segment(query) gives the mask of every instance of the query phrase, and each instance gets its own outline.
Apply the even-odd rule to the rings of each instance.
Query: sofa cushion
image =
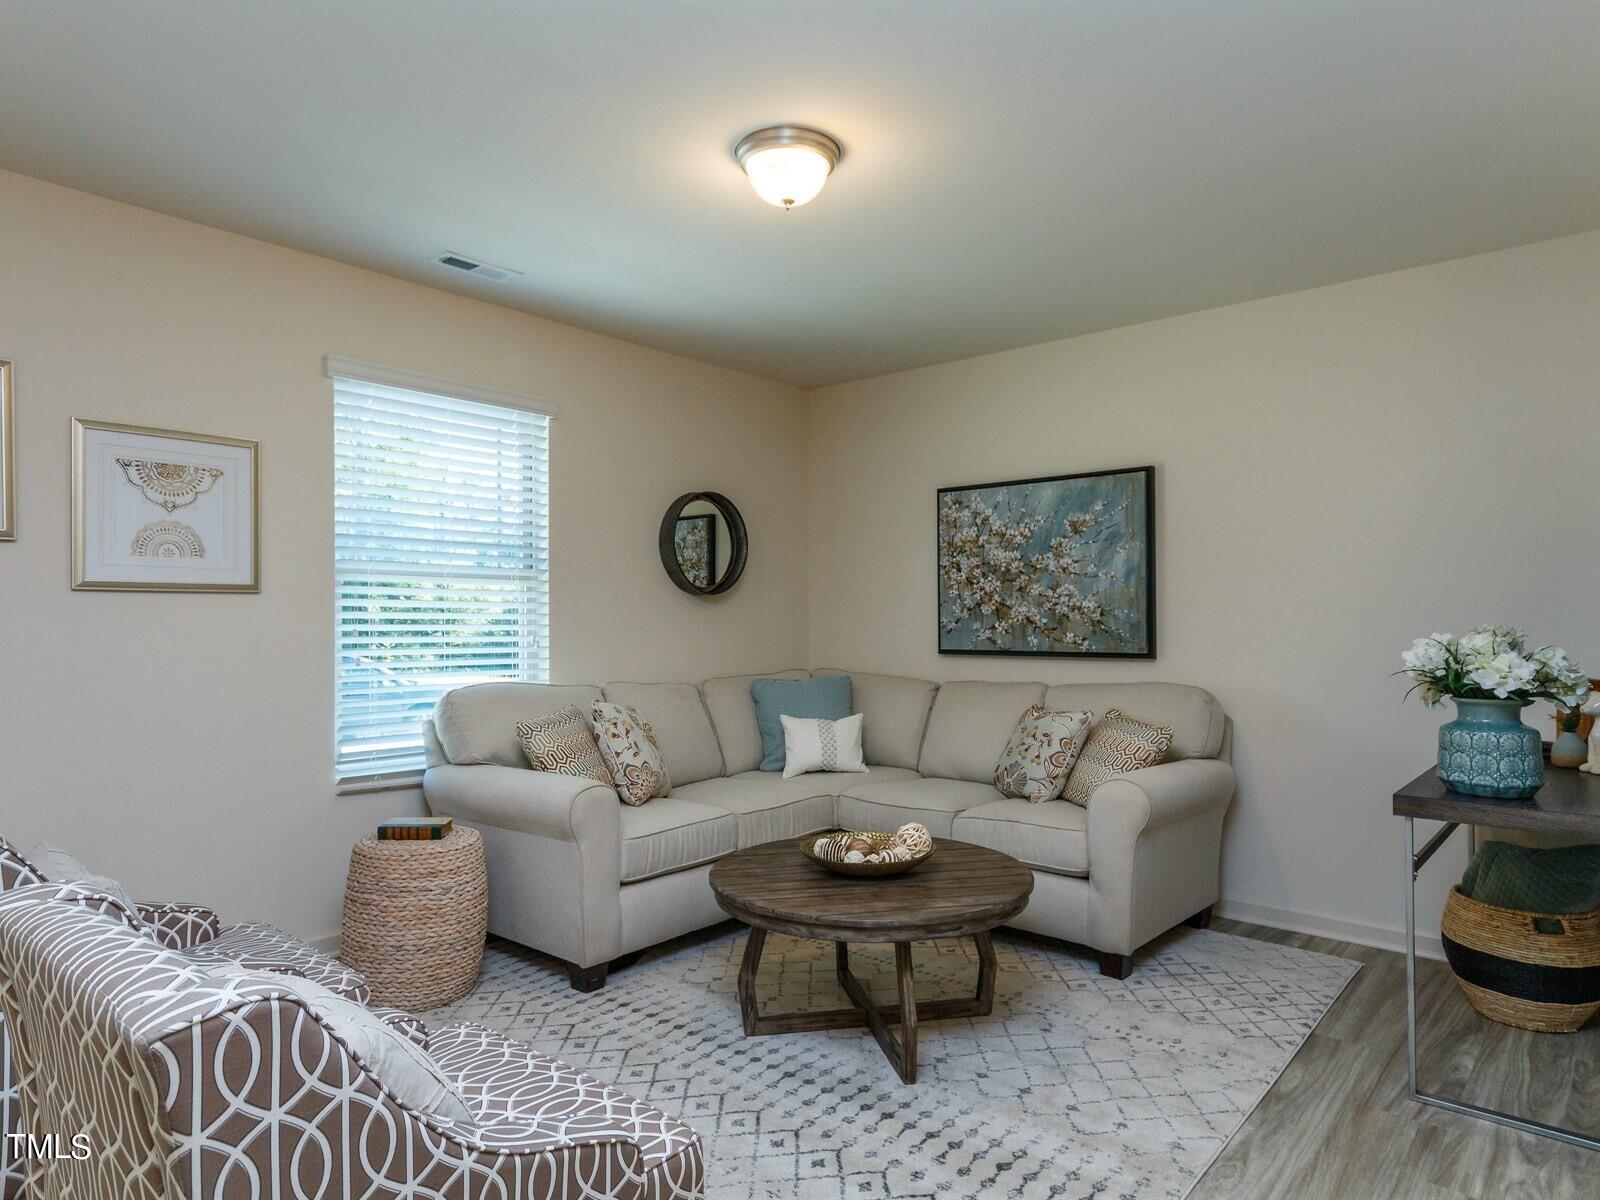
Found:
[[[1087,711],[1067,712],[1055,711],[1036,705],[1030,707],[1019,722],[995,769],[993,783],[1005,796],[1043,803],[1059,798],[1090,729],[1094,714]]]
[[[721,750],[706,707],[697,686],[686,683],[637,683],[615,682],[604,685],[605,698],[610,702],[634,708],[645,722],[649,723],[661,748],[667,770],[676,785],[681,785],[725,774]]]
[[[1000,794],[990,783],[976,783],[960,780],[920,778],[847,787],[837,803],[838,824],[843,828],[892,832],[907,822],[916,821],[924,824],[934,837],[950,837],[955,814],[1001,799]]]
[[[1172,728],[1174,734],[1167,759],[1214,758],[1220,751],[1224,735],[1225,717],[1219,703],[1208,691],[1194,686],[1160,682],[1135,683],[1092,683],[1055,685],[1046,690],[1046,707],[1065,709],[1087,709],[1100,716],[1113,707],[1140,721]]]
[[[591,703],[590,716],[600,754],[619,799],[628,806],[640,806],[655,798],[667,796],[672,790],[671,777],[652,727],[630,706],[600,700]]]
[[[863,753],[868,764],[916,769],[931,708],[939,686],[933,682],[916,678],[843,671],[829,669],[818,671],[817,675],[849,674],[852,681],[852,710],[864,715]]]
[[[837,720],[799,717],[783,714],[779,717],[784,737],[784,779],[815,773],[865,773],[867,769],[862,752],[862,714],[853,714]]]
[[[918,765],[922,776],[991,784],[995,768],[1022,715],[1031,706],[1044,702],[1045,686],[1041,683],[1002,683],[967,681],[942,684],[934,700]]]
[[[1172,735],[1171,727],[1151,725],[1128,717],[1112,707],[1097,722],[1067,783],[1062,797],[1074,804],[1087,806],[1094,791],[1099,785],[1118,775],[1156,765],[1164,760],[1170,747]]]
[[[672,795],[637,807],[621,806],[622,858],[622,883],[633,882],[711,862],[737,848],[737,820],[727,811]]]
[[[434,712],[435,731],[450,763],[459,765],[490,764],[527,769],[527,763],[515,727],[521,721],[543,717],[573,704],[586,713],[592,701],[601,697],[600,689],[591,685],[561,685],[522,683],[484,683],[454,689],[441,698]]]
[[[1082,877],[1089,875],[1088,846],[1088,810],[1059,800],[1036,804],[1024,799],[1001,799],[960,813],[953,822],[952,837],[1009,854],[1031,867],[1058,874]]]
[[[763,751],[760,769],[767,771],[782,771],[786,762],[784,736],[780,718],[785,715],[814,719],[841,720],[852,714],[850,677],[846,676],[831,676],[794,680],[760,679],[751,683]]]
[[[703,698],[712,720],[722,753],[726,772],[729,776],[758,768],[762,758],[762,745],[751,684],[758,679],[803,679],[809,677],[805,670],[791,670],[762,675],[742,675],[708,679],[702,685]]]
[[[735,814],[739,824],[738,846],[742,848],[837,827],[836,796],[847,788],[861,789],[877,783],[918,778],[915,772],[901,768],[871,767],[864,773],[814,773],[787,779],[776,773],[753,770],[719,780],[707,780],[678,790],[674,795]]]
[[[568,706],[548,716],[519,722],[516,727],[518,738],[530,765],[534,770],[592,778],[599,782],[612,784],[612,777],[599,749],[589,714],[575,706]]]

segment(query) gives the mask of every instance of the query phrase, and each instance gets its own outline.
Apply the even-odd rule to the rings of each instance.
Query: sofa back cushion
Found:
[[[433,727],[449,763],[460,765],[489,764],[525,768],[529,767],[515,728],[519,722],[544,717],[573,704],[586,713],[593,700],[601,698],[601,689],[591,685],[559,685],[524,683],[485,683],[458,688],[446,694],[435,709]]]
[[[925,776],[992,784],[996,766],[1024,712],[1032,705],[1044,703],[1046,689],[1044,683],[1001,683],[974,681],[961,681],[941,684],[932,706],[917,768]]]
[[[852,680],[852,709],[864,715],[863,748],[867,764],[917,769],[930,711],[939,686],[934,682],[915,678],[825,669],[817,671],[817,675],[848,674]]]
[[[725,774],[723,758],[714,728],[698,687],[687,683],[644,683],[614,682],[604,685],[604,697],[608,702],[633,708],[651,728],[673,784],[680,786]]]
[[[763,754],[760,769],[767,772],[782,771],[786,764],[785,733],[781,716],[839,721],[853,714],[850,677],[846,676],[819,676],[796,680],[756,680],[751,686],[757,712],[757,721],[761,735]]]
[[[1045,706],[1055,709],[1082,709],[1094,712],[1098,718],[1111,708],[1119,709],[1125,716],[1147,724],[1170,727],[1174,732],[1167,760],[1217,757],[1222,744],[1225,720],[1221,706],[1210,693],[1199,687],[1163,682],[1063,684],[1047,688]]]
[[[762,739],[757,722],[755,703],[751,691],[751,684],[758,679],[805,679],[809,673],[804,670],[791,670],[762,675],[742,675],[707,679],[702,686],[704,701],[712,719],[728,775],[758,769],[763,755]]]

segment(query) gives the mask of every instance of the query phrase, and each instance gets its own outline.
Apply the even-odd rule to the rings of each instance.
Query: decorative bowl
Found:
[[[802,855],[829,871],[844,876],[864,878],[879,878],[899,875],[911,871],[932,856],[934,848],[924,829],[921,839],[912,838],[912,845],[907,845],[903,833],[837,830],[832,832],[806,835],[798,840]],[[882,853],[898,846],[905,856],[884,861],[872,862],[864,860],[866,855]],[[864,861],[846,861],[845,856],[853,848],[862,854]]]

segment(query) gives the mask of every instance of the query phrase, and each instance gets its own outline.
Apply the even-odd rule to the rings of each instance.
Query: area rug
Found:
[[[503,943],[491,943],[477,991],[429,1019],[471,1019],[501,1030],[688,1121],[705,1137],[708,1200],[920,1200],[925,1197],[1181,1200],[1246,1118],[1359,968],[1351,961],[1212,931],[1178,930],[1139,955],[1133,977],[1121,982],[1099,976],[1094,960],[1058,946],[997,933],[999,972],[992,1015],[919,1025],[919,1082],[904,1086],[867,1031],[848,1030],[749,1038],[742,1033],[735,985],[744,939],[743,928],[725,928],[655,950],[593,994],[574,993],[554,961]],[[842,1007],[830,945],[772,935],[757,984],[763,1011]],[[914,947],[919,998],[970,993],[977,973],[971,942],[940,941]],[[884,1003],[894,996],[892,947],[854,947],[851,965]]]

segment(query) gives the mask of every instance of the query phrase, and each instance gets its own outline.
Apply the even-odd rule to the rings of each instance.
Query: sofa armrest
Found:
[[[1091,842],[1095,837],[1097,825],[1136,835],[1215,809],[1225,809],[1233,797],[1237,782],[1232,765],[1217,759],[1190,759],[1153,766],[1115,776],[1098,786],[1089,799],[1089,826]]]
[[[158,904],[140,903],[136,904],[137,914],[157,942],[165,948],[175,950],[185,950],[212,941],[221,930],[220,920],[214,910],[202,905],[176,902],[167,902]]]
[[[1091,897],[1090,941],[1096,950],[1127,955],[1149,940],[1215,902],[1218,896],[1222,816],[1235,791],[1235,775],[1230,763],[1192,758],[1117,775],[1099,786],[1090,796],[1088,826]]]
[[[486,825],[568,842],[578,842],[591,833],[620,832],[619,801],[615,790],[590,778],[488,764],[431,766],[424,774],[424,794],[433,813],[456,817],[475,825]]]

